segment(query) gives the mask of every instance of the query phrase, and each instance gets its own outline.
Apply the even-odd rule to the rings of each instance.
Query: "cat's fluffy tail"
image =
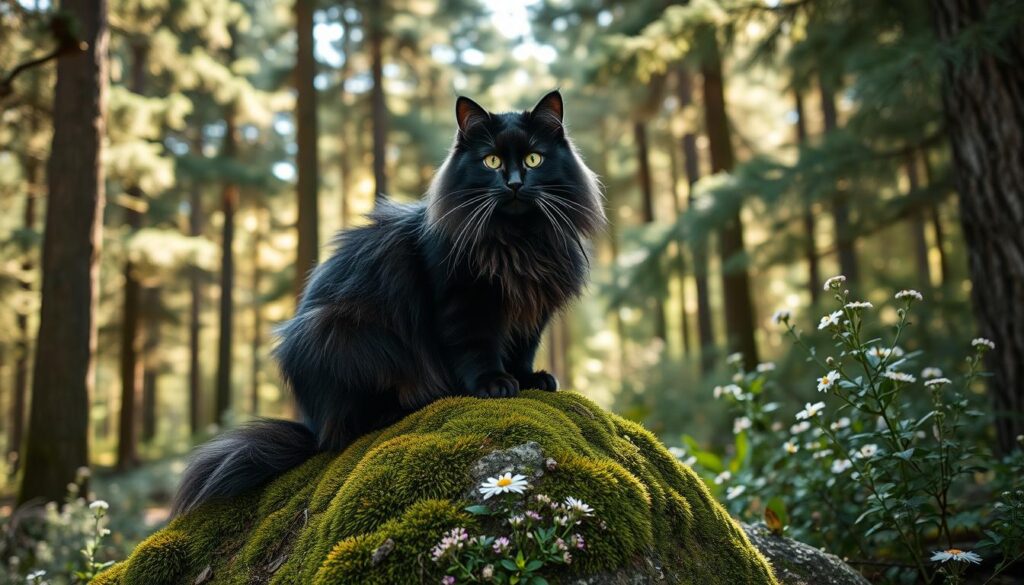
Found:
[[[263,484],[314,456],[318,452],[316,437],[310,429],[301,423],[282,420],[261,419],[225,433],[197,448],[192,455],[172,505],[172,517],[189,512],[210,499],[234,496]]]

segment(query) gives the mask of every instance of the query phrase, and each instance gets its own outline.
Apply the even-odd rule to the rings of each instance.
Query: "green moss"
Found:
[[[233,500],[208,504],[143,542],[125,562],[116,565],[95,580],[102,585],[157,585],[163,583],[190,583],[209,566],[212,584],[366,583],[370,584],[436,582],[442,571],[429,559],[429,551],[444,532],[457,525],[473,529],[475,520],[462,510],[474,463],[491,451],[535,441],[558,466],[535,482],[535,490],[558,498],[573,495],[594,506],[601,522],[582,528],[590,548],[554,578],[634,568],[646,558],[657,558],[669,582],[706,584],[775,583],[767,564],[692,471],[678,463],[649,431],[606,412],[576,393],[529,392],[516,399],[490,400],[451,398],[438,401],[392,426],[359,439],[341,454],[318,456],[254,493]]]

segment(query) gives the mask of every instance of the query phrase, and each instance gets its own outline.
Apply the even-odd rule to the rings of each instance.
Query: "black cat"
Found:
[[[341,450],[353,440],[444,396],[512,397],[521,389],[557,390],[555,377],[532,367],[541,333],[551,317],[582,291],[589,264],[582,240],[604,224],[598,181],[583,163],[564,131],[562,97],[557,91],[547,94],[530,112],[491,114],[468,98],[459,97],[456,104],[458,131],[451,152],[438,171],[423,203],[404,205],[383,203],[370,215],[370,225],[341,233],[333,256],[313,271],[296,316],[280,328],[280,343],[274,354],[305,418],[303,423],[266,419],[228,433],[199,448],[186,471],[173,507],[176,514],[188,511],[209,498],[235,494],[256,486],[323,450]]]

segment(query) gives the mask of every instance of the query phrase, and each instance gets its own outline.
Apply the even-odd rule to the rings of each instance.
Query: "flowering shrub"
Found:
[[[586,551],[586,543],[578,528],[594,514],[594,509],[572,496],[560,503],[543,494],[536,494],[531,497],[497,499],[495,509],[485,505],[470,506],[466,510],[475,515],[493,517],[501,523],[506,533],[498,536],[470,536],[464,528],[457,527],[448,532],[432,550],[431,559],[445,567],[447,575],[442,579],[442,584],[493,582],[499,584],[545,585],[549,582],[540,574],[542,570],[553,565],[567,565],[573,562],[573,555]],[[507,473],[496,478],[488,478],[479,488],[485,500],[506,494],[521,495],[531,487],[524,476]]]
[[[0,583],[25,583],[45,585],[88,583],[93,577],[114,562],[101,562],[98,557],[104,540],[111,532],[107,527],[109,504],[105,501],[88,498],[83,489],[89,477],[89,468],[81,468],[76,483],[69,484],[67,496],[63,505],[51,502],[43,506],[30,506],[17,509],[3,524],[3,539],[0,543],[0,554],[5,563],[4,570],[0,575]]]
[[[906,289],[895,294],[896,320],[889,340],[868,336],[873,303],[852,298],[841,275],[828,280],[824,286],[837,303],[837,309],[820,318],[816,329],[832,339],[835,350],[822,357],[805,339],[788,311],[779,311],[773,318],[821,371],[813,386],[820,399],[804,403],[788,424],[783,422],[783,403],[769,398],[778,389],[771,379],[772,364],[764,364],[747,373],[738,354],[728,361],[736,369],[731,384],[714,388],[714,397],[727,401],[736,416],[733,426],[735,440],[730,459],[701,449],[691,438],[676,454],[705,475],[724,495],[731,512],[750,517],[760,513],[773,531],[788,530],[796,538],[823,546],[874,572],[880,566],[888,581],[961,583],[970,566],[990,559],[997,574],[1024,554],[1024,491],[1020,491],[1024,468],[1020,451],[1002,461],[983,448],[984,414],[972,406],[984,354],[995,346],[983,337],[971,341],[963,373],[947,376],[933,364],[918,370],[925,356],[902,350],[914,304],[924,301],[920,292]]]

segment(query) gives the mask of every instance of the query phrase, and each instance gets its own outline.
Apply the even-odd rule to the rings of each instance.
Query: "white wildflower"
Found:
[[[939,387],[947,385],[953,383],[950,379],[943,377],[939,377],[928,380],[924,382],[924,386],[929,387]]]
[[[972,340],[972,346],[978,348],[982,346],[986,347],[991,350],[994,350],[996,346],[994,342],[986,338],[979,337]]]
[[[919,292],[915,290],[911,289],[904,289],[895,294],[895,298],[898,300],[909,299],[913,299],[919,301],[923,301],[923,295]]]
[[[943,371],[936,367],[925,367],[921,373],[921,377],[925,379],[942,377]]]
[[[831,389],[834,384],[840,377],[840,373],[836,370],[832,370],[818,380],[818,384],[817,388],[819,392],[826,392]]]
[[[766,363],[761,363],[756,366],[756,371],[759,373],[765,373],[773,371],[776,369],[776,365],[772,362],[764,362]]]
[[[907,373],[901,372],[894,370],[888,370],[881,375],[887,378],[894,381],[904,383],[914,383],[917,379],[912,375]]]
[[[852,461],[848,459],[838,459],[832,462],[831,469],[832,473],[837,475],[843,473],[852,467]]]
[[[790,310],[785,309],[780,309],[773,314],[772,319],[773,324],[778,325],[784,323],[786,323],[790,320],[792,315]]]
[[[732,500],[741,495],[745,492],[746,487],[742,485],[735,486],[731,486],[726,489],[726,497],[728,500]]]
[[[479,488],[479,492],[483,494],[485,500],[497,495],[504,493],[513,492],[521,494],[526,489],[530,487],[526,477],[519,474],[506,473],[496,478],[492,477],[484,481]]]
[[[944,551],[934,551],[933,556],[929,559],[934,562],[944,562],[952,561],[978,564],[983,560],[980,556],[973,552],[952,548]]]
[[[726,470],[717,475],[714,479],[714,483],[717,485],[721,485],[721,484],[730,480],[732,475],[730,471]]]
[[[790,433],[794,435],[800,434],[806,431],[811,427],[811,423],[808,421],[803,421],[790,426]]]
[[[733,430],[734,434],[738,434],[752,427],[752,422],[749,417],[743,416],[745,417],[735,418],[734,423]]]
[[[875,444],[866,444],[861,447],[859,451],[857,451],[856,456],[858,458],[865,459],[869,459],[876,455],[878,451],[878,446]]]
[[[869,309],[874,307],[872,303],[868,301],[852,301],[845,304],[845,308],[853,310]]]
[[[830,429],[834,432],[847,427],[852,423],[848,417],[842,417],[836,421],[830,424]]]
[[[843,311],[835,311],[827,315],[821,317],[818,327],[819,331],[825,329],[831,326],[838,326],[843,315]]]
[[[846,280],[846,277],[843,275],[838,275],[830,278],[825,281],[824,285],[823,290],[828,291],[834,289],[839,289]]]
[[[794,454],[799,451],[799,447],[795,441],[789,440],[783,444],[784,450],[789,454]]]
[[[796,414],[796,418],[799,420],[805,420],[813,418],[819,415],[825,406],[824,402],[819,402],[812,404],[807,402],[804,409]]]
[[[729,355],[726,359],[726,363],[730,365],[735,365],[741,363],[743,360],[743,354],[738,352],[737,353],[733,353]]]

